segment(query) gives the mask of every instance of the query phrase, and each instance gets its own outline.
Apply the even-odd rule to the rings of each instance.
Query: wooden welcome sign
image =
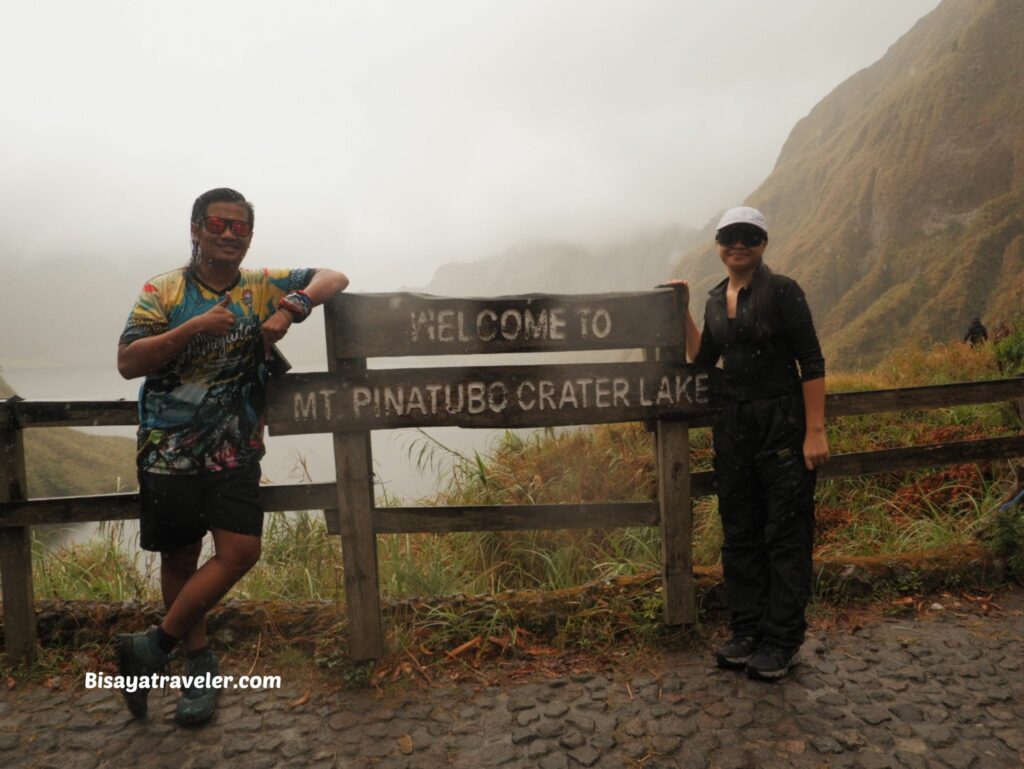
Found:
[[[288,375],[275,385],[268,420],[272,434],[331,432],[358,429],[388,429],[411,426],[522,427],[637,421],[664,416],[682,417],[708,413],[711,385],[710,373],[667,356],[659,362],[391,369]],[[453,299],[412,294],[344,295],[337,299],[330,314],[336,341],[332,356],[342,359],[373,357],[658,348],[682,350],[684,330],[678,319],[676,291],[562,297],[541,295],[490,299]]]
[[[285,375],[272,383],[268,405],[268,424],[271,434],[334,433],[338,505],[337,519],[328,525],[342,536],[346,594],[354,659],[377,658],[385,652],[380,617],[375,536],[389,529],[382,519],[399,514],[414,530],[447,531],[661,524],[665,622],[680,625],[694,621],[688,428],[687,420],[708,416],[714,406],[715,372],[685,363],[684,334],[688,296],[680,287],[643,292],[561,296],[540,294],[489,298],[451,298],[405,293],[340,295],[325,305],[329,372]],[[469,428],[538,427],[656,420],[658,481],[658,502],[453,508],[433,507],[378,510],[374,505],[369,430],[450,425]],[[644,349],[645,361],[611,360],[599,363],[541,363],[530,365],[465,365],[444,367],[367,369],[366,359],[384,357],[627,350]],[[423,518],[422,528],[411,522]]]

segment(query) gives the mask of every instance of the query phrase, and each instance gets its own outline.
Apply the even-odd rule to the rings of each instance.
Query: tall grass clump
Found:
[[[36,596],[40,598],[110,601],[148,601],[158,599],[159,591],[156,579],[159,566],[156,556],[139,550],[134,537],[126,536],[125,521],[100,522],[96,537],[88,541],[54,545],[33,531],[32,548],[33,581]]]
[[[339,600],[343,594],[343,571],[339,539],[329,535],[322,512],[301,511],[289,513],[267,513],[263,532],[261,556],[258,562],[233,589],[232,595],[239,599]]]
[[[1005,376],[1019,376],[1024,375],[1024,315],[1020,315],[1015,320],[1012,325],[1008,326],[1008,332],[1005,337],[995,342],[993,346],[995,358],[1000,369]]]
[[[446,488],[426,502],[439,505],[492,505],[648,501],[656,496],[652,436],[641,424],[601,425],[588,429],[543,430],[526,436],[506,431],[485,454],[462,455],[423,435],[414,452],[420,467],[443,473],[448,481]],[[461,532],[434,538],[429,546],[434,562],[427,568],[431,574],[454,572],[471,575],[464,587],[492,592],[513,589],[555,589],[577,585],[583,582],[656,569],[661,556],[657,532],[647,527],[615,530],[544,530],[513,532]],[[411,554],[415,546],[406,542],[403,552]]]

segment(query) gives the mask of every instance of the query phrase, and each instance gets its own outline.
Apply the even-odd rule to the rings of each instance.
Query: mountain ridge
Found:
[[[869,365],[898,344],[912,340],[922,344],[959,338],[973,315],[1006,321],[1024,290],[1024,83],[1024,4],[1010,0],[946,0],[895,43],[880,60],[842,82],[793,127],[770,176],[744,201],[766,213],[772,238],[765,258],[770,266],[797,279],[806,290],[828,359],[843,369]],[[691,278],[698,306],[711,279],[724,273],[710,243],[689,253],[676,265],[675,274]]]
[[[489,258],[467,263],[448,263],[440,265],[429,283],[423,288],[405,289],[444,296],[495,296],[520,293],[598,293],[649,289],[668,278],[676,262],[695,245],[701,234],[695,228],[673,226],[641,233],[611,245],[591,248],[567,241],[539,240],[519,243]]]

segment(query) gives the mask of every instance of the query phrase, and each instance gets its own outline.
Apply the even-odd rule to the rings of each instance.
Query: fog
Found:
[[[386,290],[426,283],[439,263],[485,257],[524,239],[553,238],[595,244],[650,227],[680,224],[700,226],[718,210],[743,198],[768,174],[792,125],[843,79],[878,59],[937,0],[843,0],[594,2],[307,2],[290,7],[262,2],[133,3],[101,1],[9,4],[0,36],[0,66],[6,74],[0,152],[0,260],[30,270],[38,259],[109,259],[138,280],[183,261],[188,249],[187,218],[192,200],[207,187],[234,186],[256,203],[258,219],[250,263],[282,265],[333,265],[351,274],[354,290]],[[103,291],[104,275],[99,273],[84,292]],[[127,309],[131,296],[109,296]]]

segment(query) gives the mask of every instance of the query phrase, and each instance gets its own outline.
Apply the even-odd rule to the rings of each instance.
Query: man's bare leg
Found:
[[[196,572],[202,549],[202,539],[194,544],[173,552],[161,554],[161,587],[165,608],[169,610],[183,587]],[[187,652],[198,650],[206,646],[207,642],[205,621],[195,623],[180,640],[181,647]]]
[[[205,638],[205,615],[258,561],[261,550],[261,539],[257,536],[240,534],[215,528],[212,532],[216,553],[191,575],[179,589],[161,625],[165,633],[183,640],[196,626],[201,626],[202,637]]]

